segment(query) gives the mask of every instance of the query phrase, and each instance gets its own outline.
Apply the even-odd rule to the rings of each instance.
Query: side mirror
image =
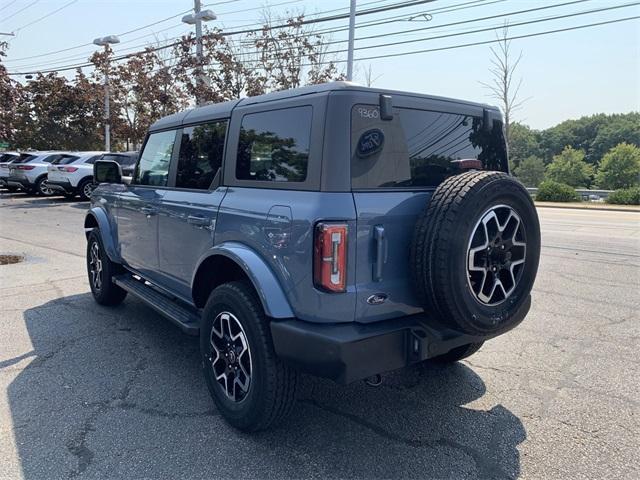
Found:
[[[94,163],[93,170],[94,184],[109,183],[122,183],[122,172],[121,167],[117,162],[110,160],[99,160]]]

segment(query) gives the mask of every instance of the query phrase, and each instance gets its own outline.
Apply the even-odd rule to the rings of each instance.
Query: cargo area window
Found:
[[[301,182],[305,181],[307,174],[312,117],[312,106],[304,106],[244,115],[242,121],[238,149],[236,168],[236,178],[240,180],[248,180],[282,182]]]
[[[227,121],[220,121],[205,124],[192,126],[183,128],[181,138],[179,158],[176,177],[176,188],[208,189],[219,170],[222,163],[227,125]]]
[[[394,107],[394,119],[389,121],[380,121],[377,106],[365,105],[355,105],[352,111],[352,146],[351,175],[353,188],[412,188],[435,187],[450,176],[460,172],[460,160],[473,159],[480,160],[483,169],[507,171],[507,157],[501,122],[494,121],[491,130],[484,130],[482,123],[482,118],[463,114]]]

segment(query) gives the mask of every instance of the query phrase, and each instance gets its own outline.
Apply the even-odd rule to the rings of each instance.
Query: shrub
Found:
[[[607,203],[613,204],[632,205],[640,205],[640,187],[630,187],[632,188],[620,189],[615,191],[610,194],[607,199]]]
[[[573,202],[580,201],[580,198],[574,189],[574,188],[569,185],[550,180],[546,180],[541,183],[536,196],[536,200],[541,201],[564,202]]]

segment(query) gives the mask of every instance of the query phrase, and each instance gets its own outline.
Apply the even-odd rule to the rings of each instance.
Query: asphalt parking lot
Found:
[[[640,392],[638,347],[640,336],[640,213],[540,209],[543,237],[541,265],[529,317],[517,329],[490,342],[469,360],[450,366],[427,365],[385,375],[383,386],[374,388],[359,382],[346,387],[305,376],[299,401],[292,417],[277,430],[253,435],[241,434],[227,426],[216,412],[199,371],[197,343],[131,296],[114,310],[96,305],[89,294],[84,264],[85,246],[82,223],[87,203],[0,193],[0,253],[25,254],[25,262],[0,267],[0,478],[52,479],[59,478],[311,478],[639,478]]]

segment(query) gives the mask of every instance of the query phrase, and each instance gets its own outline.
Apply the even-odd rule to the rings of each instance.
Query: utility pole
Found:
[[[104,75],[104,86],[105,94],[104,92],[105,128],[105,151],[109,152],[111,150],[110,145],[110,99],[109,76],[109,65],[108,63]],[[94,39],[93,44],[100,46],[104,46],[106,54],[109,45],[119,43],[120,41],[118,37],[113,35]]]
[[[202,22],[214,20],[218,17],[210,10],[201,10],[201,0],[194,0],[194,13],[187,15],[182,18],[182,22],[193,25],[195,25],[196,39],[196,56],[197,60],[196,77],[196,103],[198,106],[201,102],[200,93],[205,82],[205,77],[203,67],[204,62],[203,57],[202,26]]]
[[[350,0],[350,7],[349,28],[348,47],[347,70],[347,81],[352,81],[353,77],[354,43],[355,20],[356,6],[356,0]]]

